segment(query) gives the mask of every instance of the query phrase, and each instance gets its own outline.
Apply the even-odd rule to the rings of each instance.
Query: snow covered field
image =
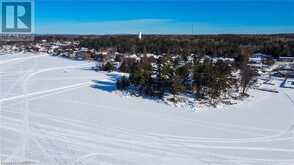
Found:
[[[177,108],[151,100],[124,96],[115,91],[115,80],[119,74],[92,71],[91,67],[95,64],[83,61],[76,61],[44,55],[32,55],[17,54],[0,56],[0,80],[1,102],[0,129],[0,151],[2,164],[11,162],[27,164],[70,165],[82,164],[88,165],[194,165],[294,165],[294,89],[279,88],[278,85],[274,86],[280,93],[272,93],[255,90],[251,92],[255,97],[249,99],[236,105],[220,107],[216,109],[212,108],[199,112],[192,112],[181,108]]]

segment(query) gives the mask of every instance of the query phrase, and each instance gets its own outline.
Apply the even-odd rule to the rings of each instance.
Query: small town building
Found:
[[[281,62],[294,62],[294,57],[279,57],[278,61]]]
[[[261,53],[257,53],[253,54],[249,59],[249,62],[252,64],[259,64],[263,63],[268,60],[272,60],[270,59],[274,58],[270,55],[265,54]]]

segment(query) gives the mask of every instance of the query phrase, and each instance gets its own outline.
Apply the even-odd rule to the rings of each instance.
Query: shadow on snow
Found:
[[[116,82],[121,76],[119,74],[113,73],[108,73],[107,76],[109,77],[108,80],[93,80],[91,81],[95,83],[94,84],[90,86],[93,88],[101,90],[108,92],[112,92],[117,90],[116,86]]]

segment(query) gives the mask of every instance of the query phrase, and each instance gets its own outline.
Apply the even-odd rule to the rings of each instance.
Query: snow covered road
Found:
[[[172,107],[153,100],[124,96],[115,90],[115,80],[119,74],[115,73],[95,72],[89,69],[94,64],[82,61],[74,61],[57,57],[18,54],[18,55],[0,56],[1,111],[0,122],[0,152],[2,162],[18,162],[29,161],[37,164],[60,165],[70,164],[97,165],[121,164],[132,165],[164,165],[169,164],[208,165],[294,165],[294,107],[293,103],[294,89],[279,89],[281,93],[268,93],[260,91],[251,91],[255,97],[236,105],[222,107],[217,109],[209,108],[203,112],[193,112],[180,108]]]

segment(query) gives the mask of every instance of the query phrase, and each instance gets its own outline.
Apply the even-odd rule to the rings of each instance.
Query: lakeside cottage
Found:
[[[268,60],[270,60],[274,58],[270,55],[265,54],[261,53],[256,53],[254,54],[249,58],[249,62],[252,64],[261,64]]]
[[[287,88],[293,88],[294,90],[294,76],[293,78],[287,79],[284,84],[284,87]]]
[[[281,62],[294,62],[294,57],[279,57],[278,61]]]

